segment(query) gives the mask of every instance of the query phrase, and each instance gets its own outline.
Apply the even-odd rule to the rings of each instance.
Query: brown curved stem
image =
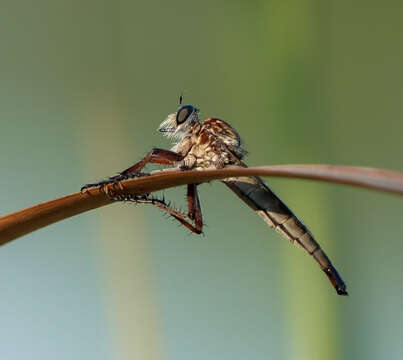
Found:
[[[218,170],[190,171],[184,171],[169,169],[156,172],[150,176],[122,181],[123,190],[117,190],[117,194],[128,194],[139,195],[186,184],[197,183],[237,176],[264,176],[285,177],[316,180],[360,187],[403,195],[403,174],[389,170],[346,166],[324,165],[279,165],[248,168],[230,167]],[[75,215],[112,203],[113,202],[96,188],[83,193],[76,193],[43,203],[0,217],[0,245],[6,244],[12,240],[46,226]]]

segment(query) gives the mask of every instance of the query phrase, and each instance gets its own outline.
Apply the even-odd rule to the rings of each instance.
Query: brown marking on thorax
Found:
[[[189,145],[189,149],[184,159],[184,163],[192,168],[207,168],[211,167],[218,168],[222,168],[230,164],[238,163],[242,157],[238,155],[242,153],[239,135],[230,125],[220,119],[212,118],[207,118],[201,125],[197,123],[192,126],[189,130],[189,134],[181,142],[184,146],[186,141]],[[235,150],[239,148],[238,154]]]

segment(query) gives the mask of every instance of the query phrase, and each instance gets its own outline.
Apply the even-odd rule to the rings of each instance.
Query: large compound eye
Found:
[[[176,117],[176,121],[178,125],[179,125],[185,122],[193,112],[196,109],[191,105],[183,105],[185,106],[181,106],[178,111]]]

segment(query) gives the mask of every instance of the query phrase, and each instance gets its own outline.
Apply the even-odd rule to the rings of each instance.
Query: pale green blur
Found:
[[[403,171],[403,71],[403,7],[400,2],[295,0],[287,1],[76,1],[3,1],[0,7],[0,115],[1,215],[78,190],[82,184],[112,175],[134,163],[153,147],[171,146],[155,130],[167,114],[175,111],[182,91],[185,102],[200,106],[202,117],[217,116],[232,124],[241,134],[249,152],[248,164],[325,163],[370,166]],[[63,221],[0,248],[1,359],[170,359],[310,359],[401,359],[403,355],[402,198],[358,189],[299,180],[268,179],[276,192],[308,225],[346,281],[351,296],[339,298],[315,262],[275,233],[231,192],[218,182],[201,186],[200,191],[206,225],[205,236],[190,235],[151,207],[118,204]],[[167,197],[184,207],[184,188],[165,192]]]

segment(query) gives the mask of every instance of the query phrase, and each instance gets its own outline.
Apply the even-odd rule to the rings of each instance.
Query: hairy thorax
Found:
[[[188,133],[183,140],[176,144],[172,150],[185,156],[180,165],[185,168],[192,169],[222,168],[227,165],[240,163],[245,153],[241,145],[241,140],[237,132],[228,124],[220,119],[213,118],[209,118],[200,123],[196,123],[191,126]]]

